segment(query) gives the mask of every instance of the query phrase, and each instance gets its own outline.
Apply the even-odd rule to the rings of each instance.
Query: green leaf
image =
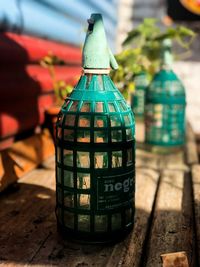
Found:
[[[141,34],[139,30],[137,29],[135,29],[129,32],[127,38],[123,41],[122,45],[124,46],[130,44],[130,42],[131,42],[136,38],[138,38]]]
[[[146,18],[143,20],[143,24],[146,26],[149,26],[154,27],[155,25],[158,21],[158,19],[154,18]]]
[[[196,33],[192,30],[183,26],[180,26],[176,29],[178,30],[180,35],[183,36],[195,37],[196,35]]]

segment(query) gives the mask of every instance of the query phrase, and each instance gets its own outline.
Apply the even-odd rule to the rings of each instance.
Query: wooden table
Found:
[[[83,245],[65,241],[57,234],[55,214],[55,185],[54,158],[50,158],[40,167],[29,173],[22,178],[16,187],[0,196],[0,266],[67,266],[71,267],[100,266],[106,267],[123,266],[148,267],[171,266],[188,266],[186,265],[162,265],[161,254],[185,251],[187,256],[190,267],[197,267],[200,254],[200,170],[193,132],[189,126],[187,133],[187,139],[186,150],[175,154],[162,156],[152,154],[137,148],[136,169],[136,211],[134,228],[131,234],[123,241],[115,245]]]

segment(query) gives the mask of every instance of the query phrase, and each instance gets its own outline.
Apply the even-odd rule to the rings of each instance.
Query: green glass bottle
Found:
[[[92,14],[89,20],[89,26],[83,50],[83,74],[71,94],[66,100],[60,112],[57,123],[56,152],[56,213],[59,232],[65,237],[87,242],[112,242],[121,238],[131,230],[133,225],[134,207],[135,169],[135,124],[133,114],[123,97],[111,80],[108,74],[110,67],[117,69],[117,62],[108,47],[105,35],[102,18],[100,14]]]
[[[136,75],[135,74],[134,82],[135,86],[135,90],[133,94],[131,96],[131,107],[134,113],[135,117],[135,119],[139,121],[143,121],[144,117],[145,98],[146,90],[147,87],[149,83],[149,79],[148,74],[144,71],[143,71]]]
[[[160,71],[156,73],[150,85],[147,89],[146,99],[145,116],[145,140],[147,147],[156,152],[163,153],[171,153],[180,149],[181,149],[184,144],[185,140],[185,106],[186,108],[185,90],[183,85],[179,78],[176,75],[171,68],[172,59],[171,46],[171,41],[167,39],[163,42],[162,57],[162,62]]]

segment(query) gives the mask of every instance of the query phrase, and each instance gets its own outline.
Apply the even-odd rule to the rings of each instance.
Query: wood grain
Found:
[[[148,255],[147,262],[146,266],[151,267],[157,267],[161,266],[161,262],[160,255],[166,253],[181,251],[186,251],[188,255],[190,266],[193,266],[193,261],[194,257],[193,253],[192,232],[192,228],[193,224],[192,219],[192,205],[190,184],[188,178],[183,171],[167,170],[162,172],[161,181],[156,202],[156,206],[154,216],[151,233],[148,246]]]
[[[42,167],[31,171],[20,179],[19,186],[14,192],[5,192],[0,198],[0,267],[36,266],[45,267],[56,266],[83,267],[87,266],[102,267],[131,267],[158,267],[162,266],[161,255],[165,254],[169,256],[177,252],[186,251],[190,267],[198,267],[195,261],[193,208],[192,191],[190,177],[190,166],[192,169],[192,175],[195,209],[198,248],[200,252],[200,229],[199,225],[200,217],[200,177],[200,165],[195,164],[193,152],[188,152],[190,163],[189,167],[185,163],[184,153],[180,152],[168,155],[158,155],[138,149],[136,153],[136,209],[134,229],[125,240],[115,245],[88,245],[69,242],[65,240],[57,233],[56,220],[54,213],[55,203],[55,182],[54,157],[47,160]]]
[[[185,163],[184,153],[183,151],[179,151],[175,153],[171,153],[166,155],[161,155],[157,154],[147,151],[139,149],[136,150],[136,155],[137,159],[136,162],[136,166],[139,168],[144,168],[142,169],[148,168],[153,169],[157,171],[161,171],[165,169],[174,170],[181,170],[185,172],[189,172],[189,168]]]
[[[195,135],[192,128],[190,124],[187,125],[186,140],[186,156],[187,164],[191,165],[194,164],[198,164],[198,154],[196,142]]]
[[[20,182],[15,192],[10,192],[8,191],[1,195],[0,200],[0,216],[1,220],[0,229],[0,258],[1,266],[7,266],[7,262],[11,266],[16,266],[16,264],[21,264],[23,266],[32,259],[37,251],[41,246],[51,232],[53,226],[55,226],[55,217],[54,213],[55,201],[55,186],[54,161],[50,160],[45,168],[38,169],[34,170],[25,176]]]
[[[44,130],[41,134],[35,134],[35,135],[22,141],[17,142],[10,148],[6,150],[0,152],[0,192],[4,190],[6,187],[19,179],[24,175],[35,168],[46,159],[50,156],[54,154],[54,145],[52,139],[48,130]]]
[[[107,267],[122,266],[133,266],[137,267],[141,265],[140,264],[144,244],[146,235],[148,230],[149,222],[150,217],[152,209],[157,188],[158,184],[159,177],[159,173],[155,171],[148,169],[143,170],[139,169],[136,174],[137,179],[136,180],[136,210],[134,227],[133,231],[125,241],[115,246],[112,254],[108,262]]]
[[[200,259],[200,223],[200,165],[194,165],[192,168],[192,180],[193,186],[194,204],[195,217],[196,227],[196,237],[197,243],[198,255],[197,255],[200,262]]]
[[[155,170],[159,170],[160,159],[160,155],[157,155],[147,151],[141,149],[137,149],[136,152],[136,167],[146,169],[144,168],[149,168]]]

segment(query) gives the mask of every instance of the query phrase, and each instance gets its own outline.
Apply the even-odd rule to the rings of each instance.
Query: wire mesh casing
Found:
[[[177,147],[184,145],[185,139],[185,106],[186,108],[185,92],[184,88],[181,82],[172,70],[163,68],[155,75],[153,80],[150,85],[147,89],[146,96],[145,119],[145,139],[147,144],[170,148]]]
[[[138,74],[137,74],[134,79],[135,89],[134,93],[131,96],[131,107],[134,113],[136,119],[142,120],[144,117],[145,98],[146,89],[149,83],[148,76],[146,72],[142,72]]]
[[[82,76],[70,96],[66,100],[59,114],[56,129],[57,134],[56,141],[56,211],[58,226],[63,235],[84,241],[91,242],[105,242],[112,241],[119,238],[133,227],[134,205],[135,171],[135,124],[133,114],[130,107],[126,103],[121,94],[116,88],[108,75],[99,75],[89,74]]]

